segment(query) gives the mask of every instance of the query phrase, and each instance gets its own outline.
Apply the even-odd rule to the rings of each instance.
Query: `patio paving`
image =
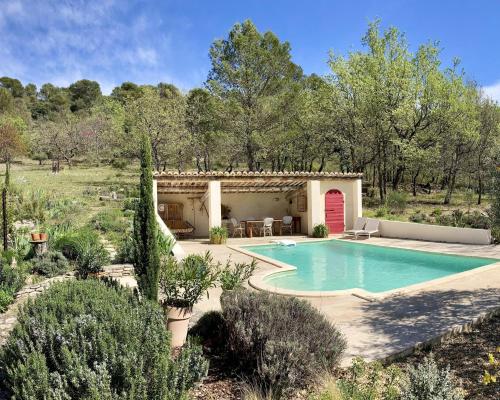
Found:
[[[348,294],[329,297],[305,298],[328,317],[344,334],[349,344],[342,364],[347,365],[353,356],[361,356],[368,360],[383,359],[412,347],[418,343],[427,341],[458,327],[471,322],[485,313],[500,309],[500,263],[498,268],[487,270],[403,294],[391,296],[381,300],[369,301]],[[500,246],[480,246],[381,238],[373,238],[365,242],[380,245],[463,255],[489,257],[500,259]],[[224,262],[229,256],[235,262],[251,261],[250,257],[223,245],[210,245],[206,240],[187,240],[180,243],[187,253],[202,253],[210,249],[215,259]],[[219,297],[221,289],[212,289],[207,297],[195,307],[194,322],[203,312],[220,308]],[[229,239],[228,245],[232,246],[236,245],[268,243],[270,239],[254,238],[250,239]],[[259,270],[269,270],[278,268],[268,263],[259,260]],[[313,239],[294,236],[295,241],[305,241]]]

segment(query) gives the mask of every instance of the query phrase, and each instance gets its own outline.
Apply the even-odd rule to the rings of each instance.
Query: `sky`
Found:
[[[361,39],[370,21],[381,19],[382,27],[395,26],[405,33],[412,49],[430,41],[439,41],[443,67],[449,66],[455,56],[459,58],[468,78],[477,81],[489,96],[500,101],[500,0],[379,0],[365,1],[309,0],[305,1],[281,0],[60,0],[0,0],[0,76],[8,76],[19,79],[25,84],[32,82],[39,86],[47,81],[59,86],[67,86],[80,78],[99,81],[103,93],[109,94],[113,87],[127,81],[143,84],[173,83],[185,91],[203,84],[210,68],[208,50],[214,40],[224,38],[235,23],[251,19],[261,32],[271,30],[283,41],[290,41],[293,61],[301,66],[305,73],[328,74],[327,62],[329,51],[340,54],[362,49]]]

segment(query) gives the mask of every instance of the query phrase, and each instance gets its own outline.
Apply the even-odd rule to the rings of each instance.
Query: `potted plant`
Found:
[[[164,309],[167,322],[167,328],[171,333],[171,346],[175,348],[180,347],[185,343],[188,331],[189,321],[192,315],[192,308],[201,298],[210,288],[215,287],[219,277],[220,263],[214,264],[211,254],[208,251],[204,256],[196,255],[188,255],[180,262],[172,256],[162,262],[159,282],[161,302]]]
[[[250,263],[235,263],[234,267],[229,260],[226,265],[222,270],[219,279],[223,292],[225,293],[240,289],[242,288],[244,283],[249,279],[257,267],[257,263],[254,258]]]
[[[218,226],[219,227],[214,227],[210,229],[210,243],[213,244],[225,244],[227,240],[228,237],[228,233],[227,228]]]
[[[39,229],[39,237],[40,241],[47,241],[48,239],[48,233],[47,235],[46,230],[42,225]]]
[[[318,224],[314,226],[312,236],[315,238],[328,238],[329,232],[328,226],[327,226],[324,224]]]

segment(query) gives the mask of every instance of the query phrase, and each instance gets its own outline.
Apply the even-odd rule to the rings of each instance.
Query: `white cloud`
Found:
[[[500,103],[500,81],[497,81],[497,82],[491,85],[483,87],[483,91],[486,96]]]

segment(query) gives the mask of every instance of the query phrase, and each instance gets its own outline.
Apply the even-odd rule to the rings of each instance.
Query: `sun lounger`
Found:
[[[355,236],[364,229],[367,221],[367,218],[363,217],[358,217],[355,222],[353,228],[353,229],[345,231],[344,234],[347,236]]]
[[[373,234],[379,233],[379,229],[380,221],[375,219],[368,219],[367,221],[364,229],[356,234],[355,236],[356,240],[358,236],[368,236],[369,239]]]

